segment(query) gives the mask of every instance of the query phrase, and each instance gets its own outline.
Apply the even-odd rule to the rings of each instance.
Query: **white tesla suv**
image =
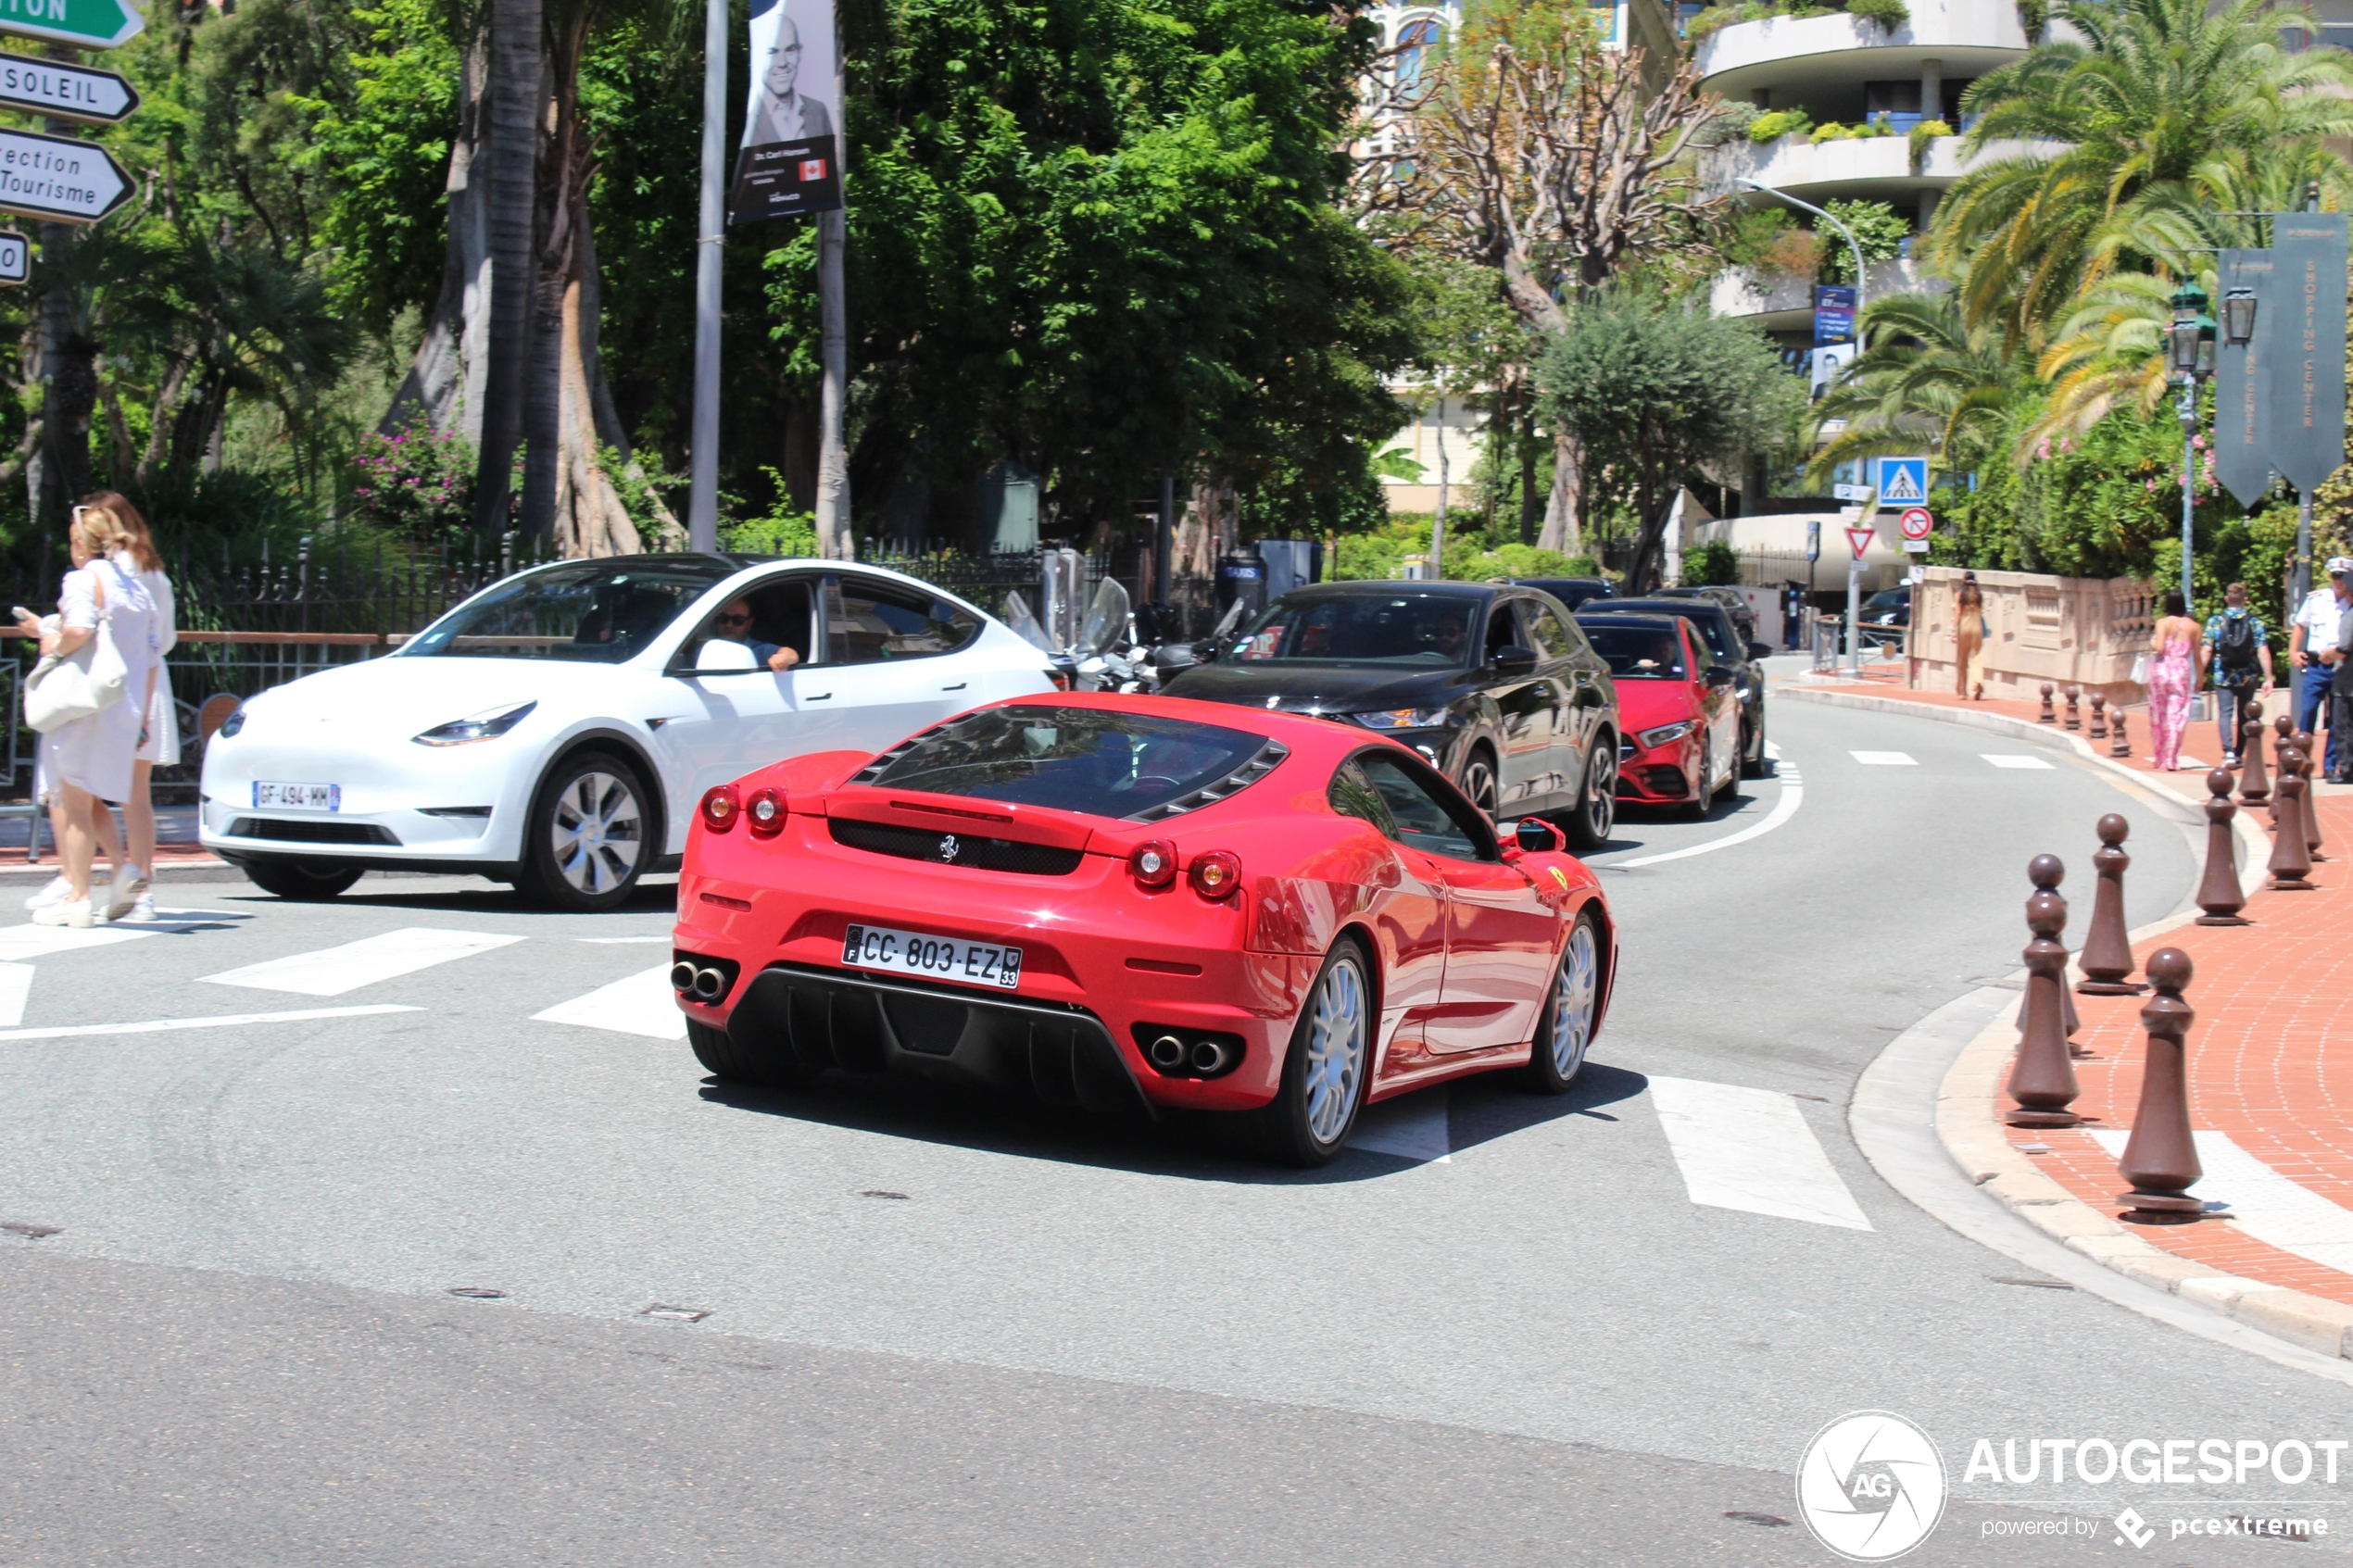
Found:
[[[696,804],[708,788],[788,756],[835,749],[879,750],[934,721],[981,703],[1053,688],[1039,649],[972,605],[902,574],[849,563],[675,553],[555,563],[506,579],[459,605],[389,656],[314,674],[253,696],[210,739],[202,769],[201,841],[271,893],[300,899],[335,897],[371,868],[472,872],[511,882],[550,907],[586,911],[618,905],[646,872],[675,866]]]

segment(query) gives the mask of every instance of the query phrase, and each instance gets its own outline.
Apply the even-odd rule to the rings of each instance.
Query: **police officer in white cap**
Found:
[[[2318,734],[2325,714],[2328,718],[2328,742],[2324,771],[2332,777],[2343,774],[2349,761],[2345,753],[2344,727],[2334,721],[2329,697],[2339,656],[2340,626],[2347,610],[2353,608],[2353,558],[2334,557],[2325,563],[2330,585],[2311,592],[2298,609],[2293,624],[2289,655],[2296,672],[2294,711],[2296,729]]]

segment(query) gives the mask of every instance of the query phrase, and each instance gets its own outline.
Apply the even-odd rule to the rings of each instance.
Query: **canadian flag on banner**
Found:
[[[805,183],[821,181],[824,178],[826,170],[826,160],[819,158],[802,160],[799,166],[799,175],[800,182]]]

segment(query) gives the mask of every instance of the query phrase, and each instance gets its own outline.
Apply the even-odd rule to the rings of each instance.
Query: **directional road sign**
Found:
[[[138,93],[121,77],[113,73],[0,52],[0,107],[97,124],[117,124],[136,110],[141,101]]]
[[[125,0],[0,0],[0,32],[16,33],[92,49],[107,48],[121,44],[145,29],[144,14]]]
[[[1881,506],[1914,505],[1927,501],[1927,457],[1904,457],[1877,458],[1877,478]]]
[[[1934,521],[1931,513],[1925,508],[1914,507],[1903,510],[1900,519],[1901,531],[1907,541],[1924,541],[1932,533]]]
[[[128,198],[132,181],[103,149],[87,142],[0,129],[0,209],[61,221],[83,223],[99,221]]]
[[[16,230],[0,230],[0,284],[19,284],[28,281],[30,270],[30,244],[27,235]]]
[[[1874,529],[1867,527],[1850,527],[1844,530],[1849,542],[1854,561],[1860,562],[1864,558],[1866,551],[1876,536]]]

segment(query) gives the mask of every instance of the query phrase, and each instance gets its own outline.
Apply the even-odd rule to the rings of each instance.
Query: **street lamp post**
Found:
[[[1843,222],[1823,209],[1753,179],[1743,178],[1740,183],[1763,194],[1770,196],[1812,214],[1829,224],[1843,237],[1849,247],[1856,272],[1856,312],[1857,319],[1857,338],[1859,343],[1859,320],[1865,303],[1865,282],[1863,262],[1859,245],[1852,232]]]
[[[2193,569],[2193,529],[2198,382],[2212,375],[2215,362],[2216,321],[2207,311],[2209,297],[2195,282],[2184,281],[2172,297],[2173,320],[2166,331],[2169,366],[2181,380],[2182,391],[2177,409],[2183,434],[2181,582],[2185,610],[2194,608]],[[2242,315],[2251,334],[2254,301],[2249,297],[2239,311],[2233,311],[2234,301],[2225,305],[2226,314]]]

